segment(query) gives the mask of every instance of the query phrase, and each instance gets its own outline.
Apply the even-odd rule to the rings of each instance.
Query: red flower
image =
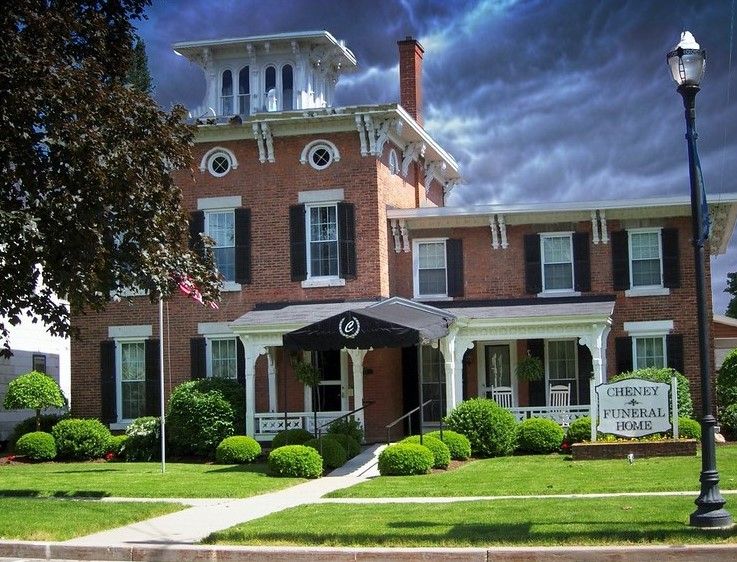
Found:
[[[116,459],[116,454],[113,452],[107,452],[104,457],[106,461],[112,461]]]
[[[16,460],[16,455],[8,455],[6,458],[8,462],[12,462]]]

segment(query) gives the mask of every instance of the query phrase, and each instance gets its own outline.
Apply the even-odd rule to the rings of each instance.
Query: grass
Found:
[[[125,525],[146,519],[178,511],[184,507],[180,504],[166,503],[137,503],[129,502],[123,503],[70,500],[21,498],[0,498],[0,539],[15,540],[61,541]]]
[[[737,542],[737,530],[704,532],[687,526],[688,516],[694,510],[693,497],[649,497],[645,498],[570,499],[537,499],[456,502],[447,504],[325,504],[301,506],[233,527],[209,536],[204,542],[214,544],[344,546],[509,546],[643,544],[684,544]]]
[[[223,497],[242,498],[282,489],[305,480],[295,478],[280,478],[268,476],[264,464],[236,465],[214,465],[198,463],[167,463],[165,474],[161,474],[160,463],[43,463],[39,464],[13,464],[0,466],[0,496],[23,497],[106,497],[110,496],[156,498]]]
[[[545,456],[517,456],[488,459],[471,462],[455,470],[420,476],[396,477],[379,477],[352,487],[331,493],[327,497],[451,497],[612,492],[677,491],[698,490],[700,486],[698,478],[701,468],[701,457],[657,457],[637,460],[631,465],[625,460],[573,461],[561,454]],[[737,489],[737,446],[721,446],[716,449],[721,489]]]

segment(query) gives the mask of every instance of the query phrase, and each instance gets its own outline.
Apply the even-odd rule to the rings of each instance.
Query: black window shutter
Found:
[[[189,226],[190,230],[189,235],[189,248],[201,254],[204,250],[204,246],[200,235],[204,230],[204,211],[193,211],[190,216],[190,222]]]
[[[206,339],[203,337],[195,337],[190,339],[190,361],[191,379],[201,379],[206,377]]]
[[[590,400],[590,390],[591,378],[593,370],[593,364],[591,352],[588,346],[577,344],[578,364],[578,370],[579,391],[577,404],[589,404]]]
[[[615,338],[615,362],[617,374],[620,374],[626,372],[631,372],[633,368],[632,339],[631,337],[624,336]]]
[[[356,274],[355,222],[355,212],[354,205],[350,203],[340,202],[337,206],[338,232],[339,248],[339,258],[340,276],[343,278],[355,278]]]
[[[541,265],[540,236],[535,234],[524,235],[525,276],[525,280],[526,292],[532,294],[536,294],[542,291],[542,276]]]
[[[251,210],[247,208],[236,208],[234,212],[235,240],[235,279],[236,283],[247,284],[251,284]]]
[[[241,384],[245,385],[245,352],[243,344],[240,338],[236,338],[236,343],[237,359],[236,363],[237,371],[237,381]]]
[[[670,334],[666,336],[667,360],[667,366],[683,374],[684,366],[683,343],[683,334]]]
[[[448,239],[446,242],[446,256],[447,278],[447,295],[451,297],[462,297],[464,294],[464,280],[463,269],[464,265],[463,256],[463,245],[461,239]]]
[[[579,233],[573,233],[574,274],[575,280],[575,285],[574,290],[582,292],[587,292],[591,291],[591,275],[590,260],[589,237],[588,233],[583,232]]]
[[[613,273],[613,290],[625,290],[630,288],[629,271],[628,236],[625,230],[611,232],[612,271]]]
[[[101,417],[104,422],[109,423],[113,423],[117,421],[116,380],[115,340],[106,340],[100,342],[100,370],[101,392]]]
[[[290,207],[290,247],[291,277],[292,281],[301,281],[306,279],[307,275],[306,252],[305,213],[305,205],[294,205]]]
[[[160,339],[150,339],[145,341],[145,369],[146,373],[145,390],[145,414],[149,416],[160,416],[160,357],[159,353]]]
[[[543,380],[529,381],[529,406],[542,406],[546,405],[545,380],[543,376]],[[530,356],[538,358],[545,366],[545,345],[543,339],[531,339],[527,341],[527,349]]]
[[[679,235],[678,229],[672,228],[665,228],[661,231],[663,262],[663,286],[669,288],[680,288]]]

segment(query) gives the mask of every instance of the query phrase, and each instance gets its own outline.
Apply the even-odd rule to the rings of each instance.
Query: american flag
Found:
[[[213,301],[206,303],[205,302],[201,293],[198,287],[194,281],[190,276],[185,274],[178,277],[178,284],[179,288],[182,293],[203,305],[208,305],[214,309],[218,309],[219,307],[217,303]]]

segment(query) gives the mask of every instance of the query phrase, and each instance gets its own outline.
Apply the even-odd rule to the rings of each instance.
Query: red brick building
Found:
[[[312,412],[319,399],[321,424],[366,403],[366,409],[358,413],[370,441],[386,437],[386,425],[429,398],[424,419],[429,425],[463,399],[474,396],[497,396],[520,418],[536,415],[557,416],[551,401],[551,386],[564,388],[572,417],[587,413],[591,381],[602,382],[615,373],[646,365],[672,365],[698,385],[697,335],[688,197],[532,205],[445,207],[445,196],[460,180],[457,163],[422,127],[421,45],[410,38],[399,42],[401,104],[332,107],[333,89],[340,75],[356,67],[354,54],[325,31],[177,44],[175,50],[204,68],[207,86],[203,109],[193,112],[199,124],[193,169],[176,173],[192,218],[192,239],[205,232],[216,241],[216,260],[224,278],[221,308],[209,310],[179,296],[166,303],[164,342],[166,392],[187,379],[210,376],[235,378],[243,383],[248,413],[242,430],[266,440],[286,426],[313,427]],[[75,415],[100,417],[117,429],[140,415],[159,413],[158,309],[144,296],[129,296],[101,313],[74,318],[83,336],[72,344],[72,404]],[[710,247],[712,254],[725,252],[737,214],[737,195],[709,204],[713,225]],[[298,357],[314,363],[323,373],[316,395],[296,380],[291,364]],[[386,338],[358,346],[359,339],[343,330],[349,320],[366,319]],[[541,381],[519,381],[514,368],[527,355],[539,357],[545,370]],[[443,334],[409,343],[404,336],[422,324],[443,325]],[[287,349],[284,336],[298,329],[316,334],[306,349]],[[341,329],[338,345],[326,331],[332,322]]]

